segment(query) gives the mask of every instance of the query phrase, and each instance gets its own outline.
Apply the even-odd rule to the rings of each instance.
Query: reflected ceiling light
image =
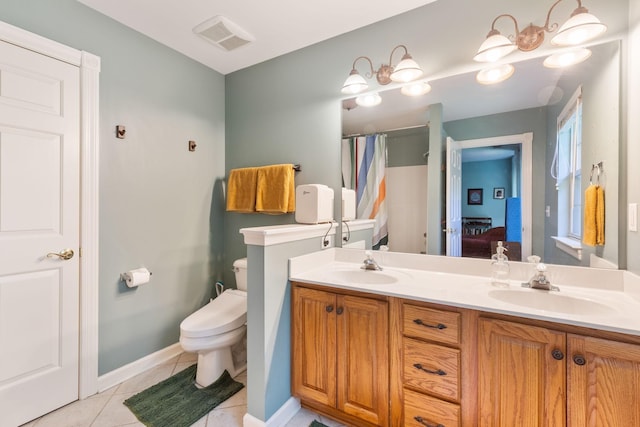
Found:
[[[355,100],[356,104],[360,106],[366,107],[370,107],[378,105],[381,103],[382,99],[377,92],[373,92],[358,96]]]
[[[425,81],[411,83],[406,85],[401,88],[401,93],[408,96],[420,96],[425,94],[431,91],[431,85]]]
[[[476,79],[479,83],[487,85],[498,83],[506,80],[513,75],[515,68],[510,64],[503,64],[497,66],[481,70],[476,74]]]
[[[516,20],[511,14],[501,14],[494,19],[486,39],[479,48],[474,60],[481,62],[495,62],[507,55],[517,48],[522,51],[531,51],[537,48],[544,42],[545,32],[551,33],[558,29],[558,23],[549,24],[552,11],[562,0],[557,0],[548,11],[545,26],[539,26],[532,24],[520,31]],[[569,18],[560,28],[552,40],[552,44],[560,46],[570,46],[580,44],[601,34],[606,30],[606,25],[603,24],[583,6],[581,0],[576,0],[578,5]],[[503,17],[509,18],[514,22],[516,37],[506,38],[495,28],[496,22]]]
[[[362,92],[368,88],[368,84],[364,77],[356,70],[356,63],[361,59],[366,60],[370,66],[370,70],[365,74],[367,78],[371,78],[375,75],[379,84],[386,85],[392,82],[400,82],[404,83],[412,81],[422,76],[423,71],[418,64],[414,61],[404,45],[398,45],[391,51],[389,63],[381,65],[377,71],[375,70],[371,59],[365,56],[361,56],[356,58],[353,63],[352,69],[342,88],[342,93],[349,94],[354,94]],[[404,49],[404,54],[399,63],[395,66],[392,65],[393,55],[398,48]]]
[[[573,50],[562,52],[555,54],[551,55],[544,60],[543,65],[548,68],[561,68],[566,67],[577,64],[584,61],[590,57],[592,53],[591,50],[584,48],[579,48]]]

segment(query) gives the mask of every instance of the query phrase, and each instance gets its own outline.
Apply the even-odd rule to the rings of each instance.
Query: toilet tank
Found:
[[[239,290],[247,291],[247,258],[243,258],[236,260],[233,264],[233,269],[235,273],[236,285]]]

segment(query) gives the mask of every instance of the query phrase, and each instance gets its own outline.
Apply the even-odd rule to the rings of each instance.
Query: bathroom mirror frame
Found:
[[[544,102],[538,100],[516,106],[502,107],[502,111],[485,109],[479,116],[486,116],[530,108],[562,109],[562,105],[572,93],[565,93],[558,97],[557,87],[566,88],[562,92],[573,92],[570,79],[583,79],[596,68],[602,67],[599,61],[605,61],[605,67],[617,67],[607,71],[616,77],[615,105],[619,108],[621,92],[620,78],[621,62],[621,40],[593,43],[590,47],[594,52],[593,56],[583,63],[564,70],[549,70],[542,66],[543,58],[535,57],[514,63],[517,71],[512,78],[494,87],[483,87],[475,82],[475,73],[457,74],[430,81],[433,89],[419,101],[400,95],[398,87],[381,92],[383,100],[380,110],[397,102],[403,102],[403,106],[394,108],[398,112],[394,120],[378,120],[363,107],[352,110],[343,109],[343,137],[355,134],[368,134],[429,125],[433,127],[433,106],[440,104],[444,130],[446,123],[478,117],[474,113],[452,106],[460,102],[459,95],[447,95],[445,87],[465,87],[467,93],[480,92],[508,105],[510,101],[499,92],[501,86],[507,87],[506,91],[513,94],[519,86],[530,89],[529,97],[543,93]],[[545,138],[544,148],[533,155],[537,158],[534,180],[539,181],[540,172],[544,174],[544,194],[540,195],[541,186],[534,186],[534,193],[538,194],[532,204],[545,207],[532,213],[532,232],[534,236],[544,234],[544,240],[533,245],[532,252],[541,255],[546,263],[588,266],[592,256],[608,260],[609,266],[625,265],[624,252],[620,245],[617,226],[619,217],[618,184],[621,115],[619,109],[613,113],[616,123],[611,133],[616,142],[616,150],[607,149],[611,152],[606,157],[604,171],[611,190],[608,195],[612,204],[607,206],[609,241],[605,247],[585,248],[582,260],[578,260],[558,249],[550,237],[553,233],[544,231],[557,226],[548,216],[541,216],[539,212],[552,205],[556,195],[548,190],[556,184],[550,184],[550,152],[556,145],[549,142],[549,130]],[[440,164],[432,153],[444,150],[442,145],[430,143],[427,149],[429,167]],[[443,240],[442,236],[435,246],[426,244],[425,253],[440,255],[444,254]],[[531,74],[541,76],[548,75],[552,83],[531,84]],[[430,235],[436,230],[442,228],[438,217],[438,224],[434,226],[433,221],[425,229]],[[429,214],[433,215],[433,206],[439,206],[443,212],[443,201],[430,201]],[[586,133],[593,132],[597,124],[585,123]],[[583,189],[588,183],[588,168],[582,175]],[[486,133],[469,139],[502,136],[498,133],[491,135]],[[485,106],[489,105],[489,101],[475,101]],[[542,159],[544,171],[539,171]],[[525,83],[518,82],[524,76]],[[435,175],[429,172],[429,180]],[[525,66],[531,69],[524,73]],[[435,186],[429,183],[430,190]],[[443,193],[436,196],[441,199]],[[427,132],[432,135],[430,127]]]

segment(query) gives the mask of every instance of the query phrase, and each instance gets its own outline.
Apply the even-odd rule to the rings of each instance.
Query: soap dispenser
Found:
[[[503,245],[502,241],[497,241],[496,253],[492,255],[491,274],[491,281],[494,286],[509,287],[509,277],[510,269],[507,256],[503,253],[508,250]]]

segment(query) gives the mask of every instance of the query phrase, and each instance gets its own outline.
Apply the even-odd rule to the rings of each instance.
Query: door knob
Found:
[[[55,253],[51,252],[46,255],[48,259],[49,258],[56,256],[60,258],[59,259],[63,260],[67,260],[71,259],[74,255],[74,251],[71,249],[63,249],[60,253]]]

